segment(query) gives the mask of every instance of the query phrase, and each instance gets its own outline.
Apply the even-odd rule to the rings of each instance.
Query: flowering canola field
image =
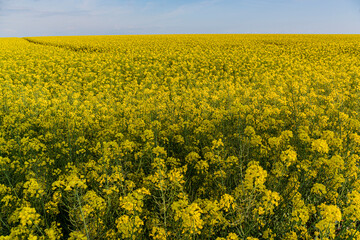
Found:
[[[284,239],[360,239],[360,35],[154,35],[150,36],[98,36],[62,37],[0,38],[0,240],[11,239],[203,239],[229,240]]]

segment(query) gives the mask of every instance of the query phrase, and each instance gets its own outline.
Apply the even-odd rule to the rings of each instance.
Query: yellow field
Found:
[[[293,239],[360,239],[360,35],[149,35],[145,36],[107,36],[0,38],[0,239],[214,239],[218,240]]]

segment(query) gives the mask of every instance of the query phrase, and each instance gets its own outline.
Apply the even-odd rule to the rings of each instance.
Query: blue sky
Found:
[[[181,0],[55,0],[0,0],[0,37],[48,36],[65,35],[99,35],[132,34],[223,33],[330,33],[351,33],[360,34],[360,0]]]

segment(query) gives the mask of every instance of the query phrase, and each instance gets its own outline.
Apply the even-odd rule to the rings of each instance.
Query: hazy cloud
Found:
[[[360,33],[360,1],[354,0],[209,0],[64,0],[0,0],[0,36],[66,35],[118,34],[197,33]]]

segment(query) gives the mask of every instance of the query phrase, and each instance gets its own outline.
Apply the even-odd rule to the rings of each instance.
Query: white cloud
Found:
[[[0,36],[62,35],[123,34],[179,33],[239,33],[244,32],[249,33],[254,32],[259,33],[263,32],[270,33],[303,32],[314,33],[319,32],[324,33],[328,31],[342,33],[347,32],[360,33],[359,9],[360,5],[353,2],[358,0],[208,0],[61,0],[0,0]]]

